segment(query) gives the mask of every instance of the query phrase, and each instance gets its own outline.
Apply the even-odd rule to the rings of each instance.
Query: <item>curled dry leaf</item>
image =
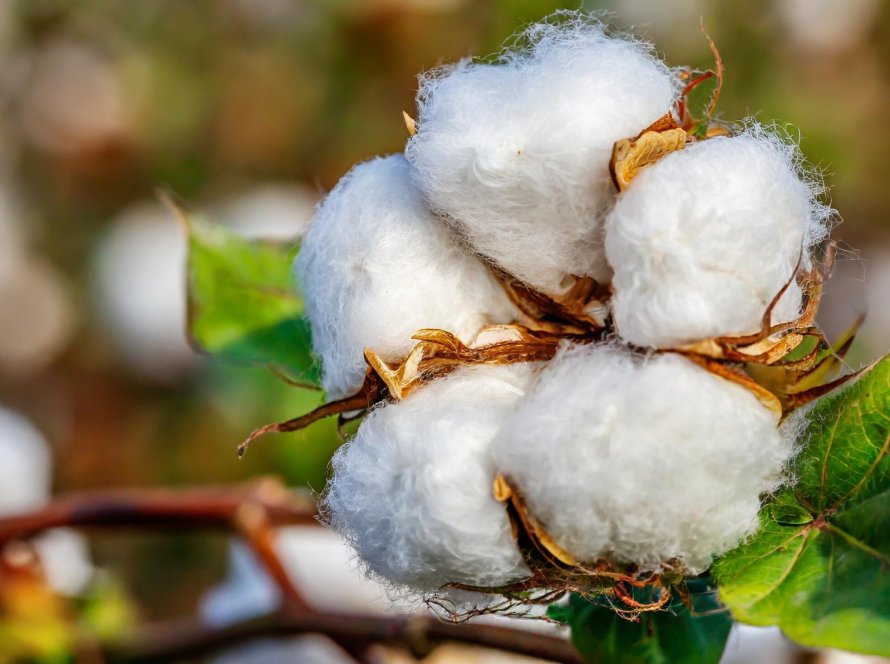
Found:
[[[619,192],[624,191],[642,168],[655,163],[668,154],[684,148],[688,142],[697,136],[702,139],[730,135],[729,129],[721,125],[711,125],[711,119],[716,109],[723,83],[723,62],[715,43],[701,25],[702,31],[715,58],[715,70],[700,72],[685,70],[679,74],[685,85],[674,110],[661,117],[635,137],[617,141],[614,146],[610,166],[610,173]],[[701,84],[713,77],[717,82],[704,118],[699,121],[690,113],[687,100],[690,93]]]
[[[574,276],[572,284],[557,298],[551,297],[540,292],[493,264],[489,262],[488,267],[504,288],[508,296],[521,313],[523,326],[531,329],[566,336],[593,335],[604,330],[608,313],[608,300],[611,293],[610,287],[599,283],[591,277],[582,277]]]
[[[642,168],[656,162],[669,153],[685,148],[688,133],[680,127],[674,127],[663,130],[647,130],[634,139],[624,139],[615,143],[610,164],[610,169],[614,183],[619,191],[624,191],[629,184]],[[673,121],[672,116],[665,116]]]

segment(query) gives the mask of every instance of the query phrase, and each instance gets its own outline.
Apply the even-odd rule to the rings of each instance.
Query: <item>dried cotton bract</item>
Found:
[[[653,571],[666,561],[677,559],[693,574],[705,569],[713,557],[733,546],[756,528],[760,494],[775,488],[793,443],[779,434],[774,416],[745,388],[722,379],[678,355],[661,355],[645,359],[611,346],[583,345],[564,348],[543,372],[503,428],[494,446],[498,468],[524,497],[531,512],[561,547],[584,562],[606,557]]]
[[[711,138],[671,154],[641,171],[619,199],[606,222],[606,254],[614,272],[612,309],[616,327],[622,339],[641,346],[672,348],[710,338],[750,334],[760,330],[762,317],[769,304],[794,275],[796,266],[809,267],[811,246],[824,238],[829,210],[817,202],[818,187],[800,177],[796,148],[754,126],[738,136]],[[797,319],[801,304],[801,288],[792,282],[771,314],[773,324]]]
[[[338,452],[333,461],[334,473],[324,503],[334,526],[351,542],[372,573],[422,591],[432,591],[451,581],[486,586],[503,584],[529,575],[516,545],[504,506],[494,500],[491,489],[494,473],[490,445],[500,426],[529,383],[534,368],[530,363],[507,366],[466,367],[424,387],[402,401],[372,410],[360,427],[357,435]]]
[[[324,386],[330,397],[337,398],[355,392],[361,385],[366,368],[362,351],[369,346],[386,360],[398,361],[417,343],[410,338],[419,328],[445,328],[466,342],[488,323],[511,323],[515,313],[506,295],[482,263],[452,240],[443,224],[429,213],[408,175],[408,164],[400,154],[361,163],[347,174],[320,205],[304,239],[296,266],[312,328],[314,350],[321,358]]]
[[[422,77],[418,98],[419,116],[416,133],[405,148],[414,178],[433,210],[443,214],[462,231],[470,245],[509,273],[548,295],[560,295],[572,284],[569,275],[589,276],[605,284],[609,275],[602,249],[602,216],[614,197],[608,167],[614,142],[636,134],[669,111],[675,95],[674,79],[666,66],[654,57],[647,45],[606,35],[600,24],[570,15],[564,23],[533,25],[524,36],[526,47],[504,53],[494,65],[465,61]]]

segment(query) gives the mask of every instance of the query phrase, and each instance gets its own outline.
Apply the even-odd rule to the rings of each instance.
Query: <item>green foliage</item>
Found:
[[[197,345],[206,351],[223,359],[242,363],[257,363],[269,365],[294,380],[309,385],[318,385],[318,371],[311,352],[311,336],[308,323],[304,317],[302,300],[293,285],[290,269],[295,250],[276,243],[248,240],[222,227],[194,218],[186,218],[189,240],[188,288],[190,334]]]
[[[664,610],[642,613],[638,620],[632,621],[618,615],[604,597],[589,601],[577,595],[571,597],[568,606],[554,606],[549,610],[550,617],[570,625],[572,632],[572,642],[587,662],[617,664],[707,664],[719,662],[732,622],[729,612],[720,608],[714,594],[701,588],[704,592],[690,595],[694,607],[691,613],[676,595]],[[693,578],[689,581],[690,591],[707,583]],[[645,601],[652,598],[637,598]]]
[[[104,574],[89,588],[87,593],[75,600],[75,609],[81,629],[93,637],[105,642],[125,638],[137,623],[136,608],[119,581]]]
[[[793,640],[808,646],[822,646],[890,656],[890,458],[887,453],[890,446],[890,359],[885,358],[855,383],[818,401],[808,415],[808,423],[801,441],[806,444],[791,469],[798,480],[792,489],[786,489],[760,512],[761,530],[749,541],[723,557],[712,569],[720,587],[721,598],[739,620],[758,625],[778,625]]]

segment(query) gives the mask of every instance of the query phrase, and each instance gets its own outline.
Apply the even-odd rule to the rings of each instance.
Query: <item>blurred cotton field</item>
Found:
[[[401,150],[407,136],[400,111],[413,109],[417,73],[472,53],[491,53],[517,28],[569,3],[552,0],[144,0],[140,2],[10,0],[0,3],[0,515],[41,507],[56,493],[100,488],[232,483],[275,474],[292,485],[320,491],[339,441],[332,422],[259,445],[240,463],[234,447],[252,427],[308,410],[319,402],[318,394],[295,389],[258,369],[213,364],[193,350],[186,335],[186,240],[181,225],[157,195],[166,190],[190,209],[247,237],[290,243],[300,238],[316,203],[355,162]],[[890,123],[890,3],[873,0],[785,0],[733,3],[716,0],[588,0],[583,9],[611,11],[609,20],[651,39],[669,62],[708,67],[714,62],[698,25],[701,17],[728,67],[720,107],[727,117],[794,119],[805,157],[824,171],[843,222],[833,233],[845,248],[820,312],[822,327],[840,335],[861,312],[869,314],[848,360],[855,367],[890,350]],[[247,551],[216,535],[80,534],[59,529],[36,540],[34,551],[6,550],[9,564],[37,555],[52,590],[74,597],[111,578],[124,589],[132,612],[147,620],[196,614],[218,626],[275,607],[277,591]],[[383,588],[364,578],[340,539],[324,529],[287,530],[278,544],[288,569],[318,606],[346,611],[421,611],[420,607],[394,604]],[[723,659],[729,664],[805,661],[775,630],[736,628]],[[218,659],[225,662],[346,661],[333,643],[308,637],[284,645],[265,643]],[[436,651],[429,662],[504,662],[518,659],[449,647]],[[837,664],[868,659],[822,652],[808,660]],[[402,654],[386,651],[382,662],[407,662]]]

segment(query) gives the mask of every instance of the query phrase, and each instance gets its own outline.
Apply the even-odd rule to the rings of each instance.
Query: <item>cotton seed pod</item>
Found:
[[[602,251],[602,216],[615,196],[608,169],[614,142],[636,134],[669,111],[675,96],[675,79],[645,44],[607,35],[600,24],[570,14],[560,24],[534,24],[522,37],[524,47],[503,53],[494,64],[465,61],[422,76],[418,96],[419,120],[405,150],[415,179],[433,209],[453,221],[473,247],[509,273],[551,297],[564,293],[572,284],[571,275],[592,277],[605,284],[610,276]]]
[[[680,355],[670,354],[644,358],[610,345],[577,345],[564,347],[517,406],[498,436],[494,446],[497,468],[522,495],[530,512],[560,547],[584,563],[606,558],[619,563],[635,563],[644,571],[656,570],[666,561],[680,562],[692,575],[705,569],[714,556],[732,547],[756,528],[760,493],[775,489],[793,446],[791,437],[780,435],[775,416],[746,388],[718,377]]]
[[[493,465],[490,445],[501,424],[531,380],[534,364],[464,367],[419,389],[403,400],[370,411],[354,438],[338,451],[333,460],[333,474],[323,504],[333,526],[351,542],[372,573],[420,591],[433,591],[450,582],[486,586],[500,585],[529,575],[515,542],[505,508],[492,497]]]
[[[368,161],[353,168],[319,205],[305,237],[294,267],[304,293],[306,313],[311,323],[314,349],[322,361],[323,385],[332,399],[357,392],[366,371],[362,350],[368,346],[386,361],[399,361],[416,345],[411,336],[420,328],[446,329],[466,342],[488,323],[510,323],[516,314],[506,295],[479,259],[465,252],[450,236],[446,227],[426,210],[422,198],[409,178],[407,162],[401,154]]]
[[[773,324],[797,319],[801,305],[801,289],[793,279],[797,267],[809,268],[811,247],[825,237],[830,210],[816,201],[821,187],[801,176],[798,149],[754,125],[737,136],[715,138],[692,144],[643,169],[619,198],[606,223],[606,254],[614,272],[612,308],[614,322],[621,338],[636,345],[660,348],[673,348],[711,338],[752,334],[759,330],[766,309],[785,285],[789,286],[771,313]]]

